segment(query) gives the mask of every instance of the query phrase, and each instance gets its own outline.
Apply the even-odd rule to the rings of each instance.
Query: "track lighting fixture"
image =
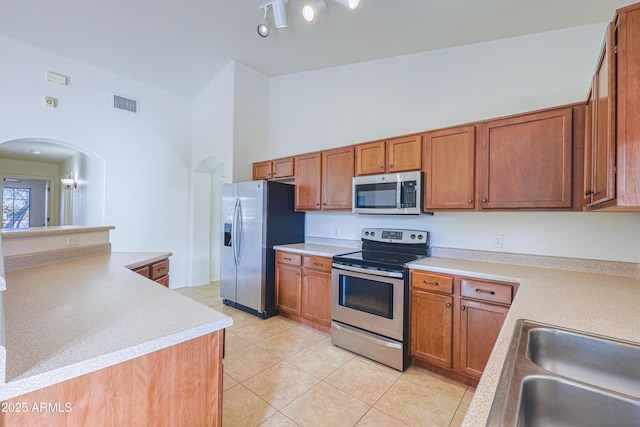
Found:
[[[270,30],[267,23],[268,11],[271,10],[276,28],[283,28],[288,26],[285,5],[289,0],[273,0],[259,7],[265,14],[259,23],[257,29],[258,34],[262,37],[268,37]]]
[[[271,9],[274,25],[278,28],[288,27],[286,11],[286,6],[290,0],[272,0],[260,6],[260,8],[263,12],[263,17],[260,21],[257,27],[258,34],[262,37],[268,37],[270,33],[270,29],[268,25],[268,13]],[[317,16],[326,10],[326,0],[307,0],[302,9],[302,14],[304,19],[309,22],[313,21]],[[360,0],[332,0],[352,10],[359,6]]]
[[[312,0],[304,5],[302,11],[303,18],[308,22],[312,21],[320,14],[326,10],[326,4],[324,0]]]

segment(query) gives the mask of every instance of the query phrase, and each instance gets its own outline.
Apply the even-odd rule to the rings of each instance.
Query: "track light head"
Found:
[[[264,38],[264,37],[268,37],[270,30],[267,24],[267,7],[263,7],[264,12],[264,16],[260,21],[257,27],[257,31],[260,36]]]
[[[270,3],[272,10],[275,24],[276,28],[283,28],[288,26],[285,4],[289,0],[274,0]]]
[[[340,4],[352,10],[358,7],[360,0],[334,0],[335,2]]]
[[[326,10],[326,4],[324,0],[312,0],[303,7],[302,12],[303,18],[308,22],[312,21],[320,14]]]

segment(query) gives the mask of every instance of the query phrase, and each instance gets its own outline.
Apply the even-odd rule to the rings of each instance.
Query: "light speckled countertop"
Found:
[[[144,355],[231,326],[232,319],[137,274],[127,268],[166,258],[170,253],[115,253],[91,256],[7,273],[8,285],[4,295],[7,360],[6,383],[0,385],[0,401],[13,397]]]
[[[503,264],[431,257],[408,265],[412,268],[485,279],[520,283],[518,291],[476,391],[464,421],[463,426],[484,426],[487,420],[515,324],[518,319],[526,319],[640,343],[640,281],[632,277],[599,274]]]
[[[334,246],[321,244],[307,243],[300,243],[298,244],[293,244],[274,246],[274,250],[281,250],[296,253],[318,256],[329,257],[336,255],[359,251],[358,248],[339,246]]]

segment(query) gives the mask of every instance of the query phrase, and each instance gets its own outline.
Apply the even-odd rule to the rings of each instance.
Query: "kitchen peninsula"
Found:
[[[114,252],[104,242],[88,244],[106,247],[102,252],[51,262],[52,249],[23,255],[30,265],[16,264],[12,254],[5,259],[7,286],[2,293],[3,300],[6,359],[1,360],[5,375],[0,386],[0,400],[3,406],[0,418],[1,425],[178,425],[188,419],[190,425],[221,425],[223,329],[233,324],[230,318],[174,292],[132,271],[136,267],[168,258],[171,252],[148,253]],[[3,247],[10,247],[13,239],[35,238],[58,239],[73,246],[78,253],[84,238],[68,237],[78,233],[103,233],[114,227],[94,228],[53,228],[3,232]]]

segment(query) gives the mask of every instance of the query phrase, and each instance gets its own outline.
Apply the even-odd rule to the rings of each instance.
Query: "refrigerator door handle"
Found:
[[[239,197],[237,201],[236,220],[235,218],[236,226],[236,240],[235,251],[236,265],[239,265],[241,261],[240,257],[241,253],[242,239],[242,217],[243,219],[241,198]]]
[[[238,242],[237,230],[238,226],[237,220],[240,200],[239,198],[236,198],[233,215],[232,220],[231,245],[235,264],[237,267],[239,263],[237,250]]]

